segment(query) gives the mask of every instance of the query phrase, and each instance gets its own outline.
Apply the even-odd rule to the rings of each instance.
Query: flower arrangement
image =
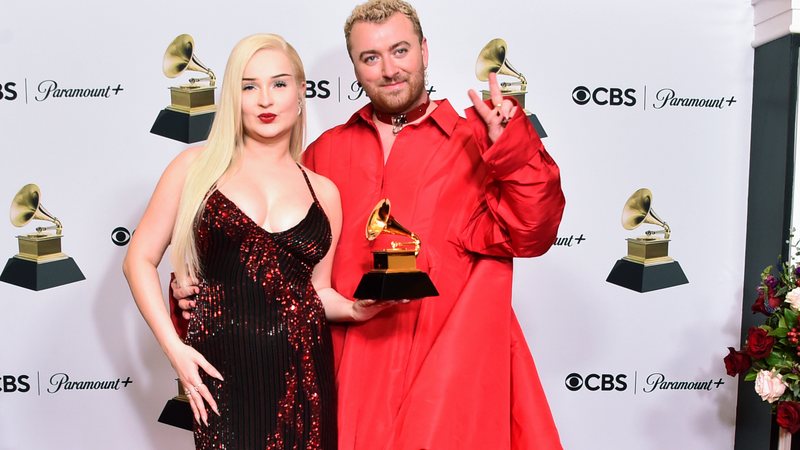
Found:
[[[751,308],[754,314],[759,313],[766,315],[766,319],[763,325],[749,328],[742,352],[728,346],[729,353],[724,359],[726,371],[730,376],[745,374],[745,381],[754,381],[756,393],[764,400],[771,404],[779,426],[791,433],[796,433],[800,428],[800,324],[797,319],[800,314],[800,265],[787,262],[782,264],[781,270],[774,274],[772,265],[768,267],[761,273],[761,283],[757,290],[758,295]]]

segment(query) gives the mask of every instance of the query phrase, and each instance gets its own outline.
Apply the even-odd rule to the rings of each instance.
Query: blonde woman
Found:
[[[302,151],[305,128],[304,70],[297,52],[278,35],[263,34],[246,37],[235,46],[228,60],[217,114],[206,147],[187,149],[172,161],[160,179],[130,245],[123,267],[135,301],[187,392],[195,418],[195,448],[260,449],[309,448],[335,449],[337,437],[334,373],[328,321],[367,320],[390,304],[347,300],[330,287],[331,266],[342,223],[339,194],[332,182],[301,167],[296,161]],[[185,344],[175,332],[166,309],[156,269],[170,243],[172,263],[179,283],[201,285]]]

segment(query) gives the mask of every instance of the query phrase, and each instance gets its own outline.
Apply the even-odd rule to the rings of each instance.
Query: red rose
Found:
[[[766,315],[770,315],[769,314],[766,309],[765,305],[765,301],[763,292],[759,292],[759,294],[754,303],[751,307],[753,314],[758,313],[762,313]]]
[[[777,424],[791,433],[796,433],[800,428],[800,403],[792,401],[779,402],[777,406]]]
[[[768,304],[769,306],[773,311],[779,307],[783,301],[781,298],[773,296],[773,293],[770,293]]]
[[[751,327],[748,332],[746,352],[754,359],[762,359],[767,357],[771,352],[776,339],[772,336],[768,336],[767,331],[758,327]]]
[[[766,315],[770,315],[779,307],[783,301],[781,298],[775,296],[775,290],[769,287],[766,295],[764,295],[763,287],[758,289],[759,293],[754,303],[751,307],[751,311],[754,313],[762,313]],[[765,304],[765,297],[769,299]]]
[[[724,359],[727,374],[732,377],[739,375],[747,371],[751,366],[751,358],[745,353],[734,350],[732,347],[728,347],[729,353]]]

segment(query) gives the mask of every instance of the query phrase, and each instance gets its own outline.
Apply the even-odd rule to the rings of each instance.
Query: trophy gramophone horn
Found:
[[[625,229],[630,230],[634,229],[643,223],[653,224],[664,228],[665,239],[668,239],[670,234],[670,228],[655,212],[652,208],[652,194],[650,190],[646,188],[642,188],[633,193],[626,202],[622,214],[622,224]],[[654,232],[648,232],[647,235],[654,234]]]
[[[214,87],[216,78],[213,72],[199,61],[197,57],[194,53],[194,40],[189,34],[181,34],[173,40],[165,52],[163,59],[163,73],[168,77],[173,79],[185,71],[194,71],[204,73],[208,75],[210,85]],[[201,80],[197,79],[188,80],[192,83]]]
[[[54,223],[58,234],[61,234],[62,226],[61,222],[44,208],[40,203],[41,195],[40,188],[35,184],[27,184],[21,188],[13,198],[10,210],[10,216],[12,224],[17,227],[21,227],[33,220],[44,220]],[[37,228],[38,233],[53,227]]]
[[[376,239],[381,233],[385,233],[394,235],[405,236],[411,239],[415,246],[415,253],[419,252],[420,244],[420,240],[415,234],[397,222],[390,214],[390,201],[387,199],[382,199],[373,210],[367,223],[366,230],[366,236],[369,241]],[[400,248],[405,243],[393,242],[391,244],[393,248]]]
[[[521,88],[524,91],[527,84],[525,77],[520,72],[516,70],[506,58],[507,45],[505,41],[499,37],[490,41],[484,47],[479,54],[476,63],[476,76],[481,81],[487,81],[489,73],[495,72],[499,74],[512,76],[520,80]],[[502,83],[502,87],[507,87],[511,83]]]

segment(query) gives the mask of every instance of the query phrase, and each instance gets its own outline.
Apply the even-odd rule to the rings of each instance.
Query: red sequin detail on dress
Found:
[[[209,411],[209,427],[195,424],[196,449],[261,450],[336,449],[336,416],[335,389],[330,334],[321,302],[311,283],[311,271],[327,252],[331,242],[330,225],[309,183],[314,200],[303,220],[287,231],[272,233],[260,227],[218,190],[210,195],[197,228],[197,242],[203,270],[203,278],[195,312],[189,326],[187,341],[209,360],[224,376],[224,383],[204,375],[204,380],[218,404],[221,416]]]

